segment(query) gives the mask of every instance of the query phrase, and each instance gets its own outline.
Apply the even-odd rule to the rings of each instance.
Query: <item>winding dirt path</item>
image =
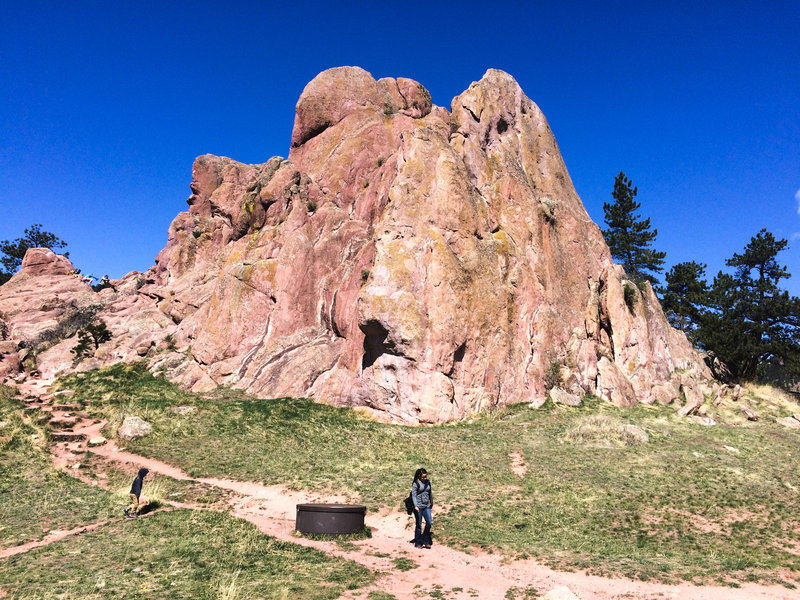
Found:
[[[52,449],[54,464],[65,468],[87,451],[118,463],[129,464],[132,470],[144,467],[154,473],[184,481],[191,481],[232,492],[229,502],[230,513],[254,524],[264,533],[285,541],[318,549],[331,555],[352,560],[378,573],[379,577],[373,585],[343,594],[341,600],[364,600],[371,591],[387,592],[400,600],[416,600],[431,592],[449,600],[504,600],[511,589],[515,587],[522,598],[524,590],[532,588],[551,600],[769,600],[800,600],[800,592],[782,587],[745,584],[738,588],[710,586],[672,585],[591,576],[581,572],[559,572],[533,561],[509,561],[498,555],[470,554],[439,545],[430,550],[416,549],[409,542],[412,532],[412,522],[407,515],[388,511],[367,515],[366,523],[372,530],[373,538],[342,545],[298,537],[293,534],[296,504],[315,502],[345,502],[346,498],[290,490],[283,486],[265,486],[257,483],[214,478],[193,478],[177,467],[122,450],[112,440],[98,447],[88,447],[86,440],[99,434],[105,423],[79,419],[72,429],[82,440],[57,444]],[[105,521],[63,532],[53,532],[43,540],[1,551],[0,558],[24,552],[73,535],[99,528],[110,521]],[[46,397],[44,391],[48,382],[36,382],[21,388],[23,394]],[[402,558],[412,560],[417,566],[407,571],[400,570],[394,561]],[[203,507],[166,501],[169,506],[198,509]],[[53,409],[54,418],[60,418],[69,412]],[[67,469],[71,474],[82,479],[78,469]]]

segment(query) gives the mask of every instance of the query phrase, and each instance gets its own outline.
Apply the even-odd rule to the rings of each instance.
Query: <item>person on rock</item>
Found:
[[[431,532],[432,521],[431,510],[433,506],[433,497],[431,484],[428,478],[427,471],[423,468],[419,468],[415,473],[411,491],[411,495],[414,507],[415,526],[414,545],[418,548],[431,548],[432,543]],[[422,531],[421,524],[423,518],[425,521],[425,527]]]
[[[141,468],[138,472],[137,476],[133,481],[130,492],[130,496],[131,504],[122,512],[129,518],[138,518],[140,511],[140,504],[139,502],[144,478],[149,472],[149,470],[145,468]]]

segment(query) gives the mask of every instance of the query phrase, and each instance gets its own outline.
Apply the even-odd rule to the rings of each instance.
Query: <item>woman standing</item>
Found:
[[[432,519],[431,512],[433,504],[433,495],[430,481],[428,479],[427,471],[423,468],[419,468],[415,473],[411,493],[414,506],[415,526],[415,532],[414,543],[416,548],[431,548],[432,543],[431,534]],[[421,520],[425,518],[425,526],[424,531],[421,531]]]

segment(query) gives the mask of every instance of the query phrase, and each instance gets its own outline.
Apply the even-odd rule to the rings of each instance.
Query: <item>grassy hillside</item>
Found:
[[[104,464],[101,469],[109,478],[111,492],[81,482],[62,471],[54,469],[50,461],[46,430],[41,426],[35,413],[27,414],[11,388],[0,386],[0,549],[42,539],[47,533],[105,521],[104,526],[0,561],[0,598],[19,600],[92,600],[100,598],[230,600],[263,598],[288,599],[335,599],[345,590],[361,587],[372,581],[374,575],[356,563],[330,557],[321,552],[264,536],[251,524],[216,510],[189,511],[185,510],[164,511],[136,520],[121,519],[121,509],[126,505],[131,477]],[[146,491],[152,506],[159,496],[220,506],[224,493],[200,489],[194,484],[161,478],[147,482]],[[85,472],[99,465],[100,459],[93,457],[83,464]]]
[[[758,422],[748,422],[734,405],[709,410],[720,424],[709,428],[675,415],[674,407],[642,406],[624,410],[590,398],[581,408],[515,406],[478,416],[469,421],[438,426],[410,427],[377,423],[352,410],[332,408],[303,399],[261,400],[224,388],[203,396],[183,391],[135,366],[117,366],[64,379],[59,386],[75,390],[74,400],[85,403],[88,410],[110,419],[108,434],[113,434],[125,415],[138,415],[154,424],[154,434],[127,445],[131,451],[175,464],[194,476],[217,476],[342,493],[374,510],[385,507],[399,510],[417,466],[428,468],[435,490],[434,527],[438,540],[463,549],[480,548],[517,557],[534,557],[559,568],[586,568],[592,572],[666,581],[691,580],[702,582],[778,581],[790,586],[800,582],[800,476],[797,469],[800,434],[777,424],[774,418],[800,412],[795,402],[766,388],[750,388],[744,401],[763,416]],[[167,408],[182,405],[195,408],[178,415]]]

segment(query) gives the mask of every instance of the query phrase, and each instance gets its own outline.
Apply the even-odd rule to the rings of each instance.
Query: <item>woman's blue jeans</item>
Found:
[[[421,507],[414,512],[415,520],[415,532],[414,541],[415,545],[432,545],[431,533],[432,517],[430,507]],[[424,517],[425,523],[425,528],[421,532],[421,522]]]

